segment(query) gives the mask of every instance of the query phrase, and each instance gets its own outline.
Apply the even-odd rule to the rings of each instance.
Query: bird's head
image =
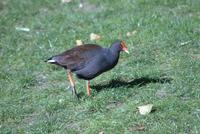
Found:
[[[111,49],[113,52],[117,52],[124,51],[124,52],[129,53],[128,49],[124,41],[118,40],[116,41],[112,44]]]
[[[123,51],[129,54],[128,48],[127,47],[124,41],[121,41],[120,44],[121,51]]]

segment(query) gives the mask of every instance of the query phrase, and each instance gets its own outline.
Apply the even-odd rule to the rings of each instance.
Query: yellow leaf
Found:
[[[149,114],[152,110],[153,104],[146,104],[148,105],[138,106],[139,112],[142,116],[143,115]]]
[[[76,45],[78,46],[83,45],[83,42],[80,40],[76,40]]]
[[[101,36],[94,33],[91,33],[90,35],[90,39],[91,41],[95,40],[99,40],[101,37]]]

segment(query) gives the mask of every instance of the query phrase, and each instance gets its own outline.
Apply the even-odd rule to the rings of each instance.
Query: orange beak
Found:
[[[127,53],[129,54],[128,48],[127,47],[125,43],[125,42],[122,41],[121,44],[122,50]]]

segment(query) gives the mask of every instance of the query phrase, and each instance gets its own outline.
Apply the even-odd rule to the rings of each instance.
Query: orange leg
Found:
[[[91,94],[90,83],[90,82],[91,81],[86,81],[86,84],[88,96],[92,95]]]
[[[70,82],[70,83],[72,90],[72,94],[76,95],[77,97],[77,93],[75,87],[75,83],[72,77],[72,74],[70,70],[67,70],[67,75]]]

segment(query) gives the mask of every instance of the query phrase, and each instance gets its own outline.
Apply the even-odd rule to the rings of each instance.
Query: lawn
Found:
[[[200,0],[111,0],[84,0],[83,8],[79,8],[79,0],[73,0],[69,3],[63,3],[59,0],[1,0],[0,3],[0,133],[5,134],[27,133],[38,134],[54,133],[61,134],[72,134],[76,133],[95,134],[102,133],[106,134],[139,133],[153,134],[158,133],[179,133],[196,134],[200,133]],[[107,48],[115,39],[123,39],[127,44],[130,54],[121,53],[120,59],[118,65],[110,71],[103,74],[91,81],[92,93],[91,97],[88,97],[85,87],[85,81],[75,78],[77,89],[81,96],[80,100],[75,99],[71,94],[69,88],[69,83],[66,79],[66,71],[59,67],[47,64],[43,61],[51,56],[70,48],[74,47],[78,38],[87,43],[96,43]],[[153,104],[154,108],[153,112],[147,115],[140,115],[138,111],[137,107],[146,104]],[[94,33],[101,35],[101,39],[96,41],[90,41],[89,34]],[[125,33],[135,31],[130,37]]]

